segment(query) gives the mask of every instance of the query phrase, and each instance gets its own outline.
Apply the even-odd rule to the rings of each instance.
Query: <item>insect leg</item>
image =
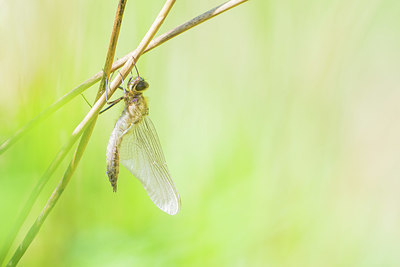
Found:
[[[106,86],[106,103],[108,104],[112,104],[113,101],[111,102],[108,101],[108,92],[110,88],[109,89],[109,85],[107,79],[108,78],[105,78]]]
[[[104,109],[98,113],[101,114],[109,109],[120,102],[124,97],[121,97],[109,103],[109,106]]]
[[[118,71],[119,75],[120,74],[121,79],[122,83],[121,81],[122,87],[122,88],[124,91],[124,95],[126,95],[126,91],[124,85],[123,78],[122,74]]]
[[[136,60],[134,56],[132,55],[134,66],[136,70],[138,78],[139,77],[140,77],[136,64]]]
[[[105,91],[106,95],[106,103],[109,104],[108,99],[108,89],[107,91],[108,87],[108,80],[104,71],[104,69],[102,69],[104,78],[105,80],[105,86],[106,84],[105,88],[106,87]]]
[[[110,88],[109,85],[108,81],[113,79],[112,78],[114,75],[114,71],[111,75],[110,79],[106,79],[108,78],[105,76],[104,68],[103,70],[103,75],[105,79],[106,88],[105,92],[106,90],[106,103],[108,104],[112,104],[113,102],[114,101],[110,102],[108,100],[108,93]]]

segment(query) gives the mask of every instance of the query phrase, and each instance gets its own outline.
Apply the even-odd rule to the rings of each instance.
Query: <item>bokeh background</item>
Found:
[[[169,167],[182,198],[182,211],[176,216],[166,215],[152,204],[139,182],[125,169],[121,169],[118,194],[113,193],[105,173],[105,152],[110,132],[122,109],[120,105],[100,117],[85,154],[71,182],[21,262],[20,266],[400,266],[400,120],[400,2],[393,0],[282,0],[278,1],[250,1],[183,34],[143,56],[138,64],[140,72],[150,82],[149,97],[151,117],[157,129]],[[37,1],[10,1],[0,0],[0,142],[4,140],[60,97],[101,69],[104,64],[117,1]],[[33,187],[89,108],[81,97],[77,97],[0,156],[0,243],[4,240]],[[121,57],[136,47],[163,4],[162,0],[144,1],[129,0],[126,8],[116,56]],[[159,34],[164,32],[221,3],[221,1],[177,1]],[[53,176],[35,205],[12,250],[17,246],[40,211],[64,172],[71,156],[71,152]],[[98,87],[94,85],[83,94],[92,102]]]

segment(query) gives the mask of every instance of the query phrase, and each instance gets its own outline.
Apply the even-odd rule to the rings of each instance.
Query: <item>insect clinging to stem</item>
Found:
[[[107,148],[107,173],[114,192],[117,190],[117,182],[119,171],[119,162],[131,172],[142,184],[148,195],[155,205],[168,214],[173,215],[179,211],[180,207],[180,197],[168,170],[157,133],[153,124],[148,116],[149,112],[148,104],[143,93],[150,85],[140,76],[135,63],[134,66],[138,77],[131,76],[127,84],[127,90],[122,86],[125,95],[111,102],[106,102],[111,105],[99,113],[102,113],[122,100],[125,102],[125,106],[120,116],[115,125],[110,137]],[[122,76],[120,73],[121,78],[123,86]]]

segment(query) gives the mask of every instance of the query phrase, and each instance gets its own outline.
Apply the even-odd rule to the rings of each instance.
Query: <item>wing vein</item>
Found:
[[[121,144],[120,153],[121,164],[127,168],[142,184],[153,203],[168,214],[176,214],[180,208],[180,198],[177,190],[170,176],[156,131],[150,119],[146,115],[140,122],[132,126],[130,130],[124,137]]]

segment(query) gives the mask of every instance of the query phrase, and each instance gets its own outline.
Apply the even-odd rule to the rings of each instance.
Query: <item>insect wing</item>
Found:
[[[176,214],[180,208],[180,198],[177,190],[170,176],[161,147],[156,131],[153,124],[149,118],[145,115],[139,123],[134,125],[124,137],[121,144],[120,151],[120,163],[129,170],[135,177],[139,179],[153,203],[163,211],[171,215]]]

